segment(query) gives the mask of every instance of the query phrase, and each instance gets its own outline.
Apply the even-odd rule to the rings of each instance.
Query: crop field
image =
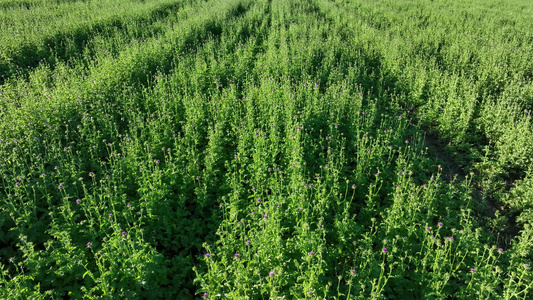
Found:
[[[533,299],[533,143],[533,1],[525,0],[0,0],[0,299]]]

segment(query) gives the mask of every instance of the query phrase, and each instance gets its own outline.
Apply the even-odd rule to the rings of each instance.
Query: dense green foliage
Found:
[[[533,4],[529,1],[375,0],[118,0],[0,0],[0,299],[108,298],[113,299],[276,299],[531,299],[533,243],[533,82]]]

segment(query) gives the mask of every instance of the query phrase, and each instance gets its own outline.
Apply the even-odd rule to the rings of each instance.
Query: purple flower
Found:
[[[259,198],[258,197],[257,202],[260,202],[262,200]]]
[[[355,188],[357,186],[354,184],[353,183],[352,188]]]
[[[473,267],[471,270],[471,272],[475,272],[476,271]]]
[[[383,248],[382,251],[385,252],[388,250],[385,248]]]
[[[308,255],[313,255],[315,253],[312,251],[308,253],[310,254]]]
[[[204,293],[203,297],[207,297],[208,295],[208,293]]]
[[[248,240],[246,242],[247,244],[251,244],[249,243],[252,241]]]
[[[501,248],[498,249],[499,252],[503,252],[504,250]]]
[[[109,216],[112,216],[112,213],[109,213]]]
[[[330,165],[326,164],[325,167],[328,167]]]
[[[237,254],[236,252],[234,256],[237,258],[239,256],[238,252]]]
[[[530,265],[526,263],[525,266],[527,268],[531,267],[530,266]]]
[[[267,215],[262,216],[266,219],[267,217]]]
[[[273,270],[272,272],[271,270],[269,273],[270,276],[273,276],[274,274]]]
[[[89,172],[89,176],[93,176],[95,174],[93,172]]]
[[[206,253],[205,256],[207,258],[211,255],[208,253]]]
[[[125,235],[127,233],[124,231],[120,234]]]
[[[64,186],[60,184],[59,183],[58,188],[62,188]]]
[[[430,227],[426,227],[426,231],[427,229],[428,231],[432,229]]]
[[[78,199],[77,198],[76,203],[78,203],[82,200]]]
[[[307,294],[311,295],[313,293],[310,291],[308,291]]]
[[[15,183],[16,187],[17,186],[21,184],[18,182]]]
[[[439,221],[438,226],[443,226],[443,224],[444,223],[440,222]]]
[[[91,242],[87,242],[87,244],[85,245],[90,246],[91,244]]]

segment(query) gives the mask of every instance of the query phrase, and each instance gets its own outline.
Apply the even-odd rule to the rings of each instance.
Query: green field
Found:
[[[0,0],[0,299],[533,299],[533,127],[533,1],[527,0],[13,0]]]

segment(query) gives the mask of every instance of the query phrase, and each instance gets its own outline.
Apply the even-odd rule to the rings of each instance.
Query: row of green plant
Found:
[[[0,77],[2,82],[14,75],[27,75],[29,70],[37,67],[41,64],[54,65],[58,62],[74,62],[79,56],[93,54],[102,40],[108,42],[112,41],[116,44],[125,44],[132,40],[145,39],[159,34],[180,21],[176,18],[176,11],[197,1],[148,1],[144,2],[120,1],[101,1],[83,1],[58,3],[50,3],[40,6],[7,10],[0,10],[0,17],[2,21],[0,28],[0,38],[5,41],[0,45]],[[114,49],[105,49],[110,52]]]
[[[202,209],[202,202],[190,198],[194,189],[194,180],[186,181],[179,195],[164,200],[173,207],[161,206],[165,193],[155,197],[152,184],[138,177],[141,168],[137,162],[148,136],[157,140],[164,133],[166,143],[174,144],[168,124],[158,122],[158,128],[166,131],[156,134],[147,126],[137,138],[136,127],[141,120],[153,117],[156,102],[148,101],[154,82],[162,73],[180,65],[181,77],[195,60],[196,50],[206,43],[213,49],[222,32],[230,28],[242,28],[244,40],[246,26],[254,27],[255,20],[263,12],[247,13],[249,4],[238,1],[190,5],[179,12],[177,17],[189,15],[186,20],[163,35],[149,40],[136,42],[122,49],[116,57],[102,56],[87,67],[83,61],[74,63],[74,68],[60,63],[54,69],[43,66],[31,73],[28,82],[23,78],[11,81],[2,87],[2,148],[2,176],[3,180],[2,229],[3,298],[60,297],[146,297],[150,298],[189,297],[194,294],[192,265],[195,253],[208,232],[210,220],[215,217],[208,208]],[[180,173],[170,174],[166,168],[166,177],[176,184],[186,179]],[[130,159],[123,160],[127,152],[120,143],[127,143],[132,150]],[[177,116],[183,115],[179,103],[171,103]],[[161,231],[163,211],[168,219],[165,223],[167,232]],[[235,48],[239,41],[231,39],[226,44]],[[186,170],[176,161],[175,172]],[[129,133],[130,139],[122,139],[124,133]],[[119,207],[117,199],[127,201]],[[177,155],[184,155],[189,152],[176,151]],[[122,149],[109,151],[113,145]],[[108,158],[121,157],[116,162]],[[181,62],[186,57],[188,64]]]
[[[55,5],[67,3],[72,2],[81,1],[79,0],[55,0],[51,1],[43,0],[0,0],[0,8],[5,10],[14,9],[19,9],[23,8],[28,10],[34,8],[49,5]]]

